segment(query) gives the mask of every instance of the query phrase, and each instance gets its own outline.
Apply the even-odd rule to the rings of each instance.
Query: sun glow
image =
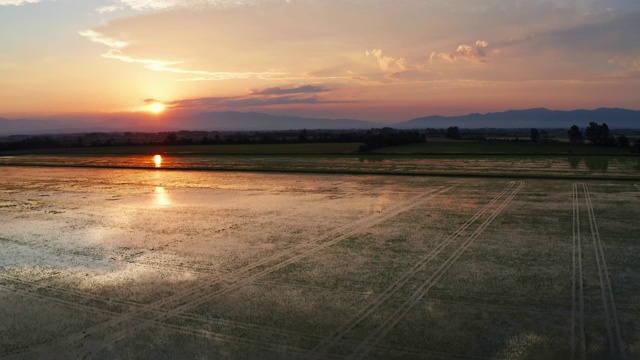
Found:
[[[153,159],[154,163],[156,168],[160,168],[162,165],[162,156],[160,155],[155,155]]]
[[[152,113],[157,114],[162,113],[165,109],[165,105],[161,104],[163,103],[157,103],[157,102],[150,105],[149,109]]]
[[[172,204],[172,202],[167,191],[164,187],[159,186],[155,186],[155,204],[158,206],[168,206]]]

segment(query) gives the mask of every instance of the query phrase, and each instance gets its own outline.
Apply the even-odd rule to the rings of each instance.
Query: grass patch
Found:
[[[583,144],[559,143],[539,143],[523,142],[487,141],[444,141],[442,142],[431,142],[410,144],[398,146],[381,148],[373,151],[376,154],[538,154],[542,155],[549,154],[560,154],[564,155],[573,154],[586,155],[631,154],[630,148],[603,147],[599,147]]]

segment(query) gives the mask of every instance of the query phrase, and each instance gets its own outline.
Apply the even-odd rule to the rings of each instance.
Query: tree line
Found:
[[[592,145],[598,146],[617,147],[630,147],[630,140],[623,134],[616,136],[612,135],[607,124],[605,123],[599,124],[595,122],[591,122],[585,130],[584,134],[577,125],[573,125],[567,132],[570,143],[581,143],[586,140]],[[633,148],[634,152],[640,152],[640,140],[635,140]]]
[[[555,129],[460,129],[457,125],[444,129],[429,128],[422,130],[399,130],[388,127],[365,130],[297,130],[220,132],[216,131],[185,131],[150,133],[135,132],[66,134],[35,136],[10,136],[0,140],[0,151],[82,147],[138,146],[146,145],[156,146],[238,144],[279,144],[302,143],[361,143],[360,152],[368,152],[377,148],[424,142],[431,138],[446,138],[454,140],[471,140],[482,141],[490,139],[512,139],[502,141],[517,141],[528,140],[534,143],[543,142],[559,142],[558,138],[567,137],[572,144],[586,143],[597,146],[615,146],[629,148],[632,142],[624,135],[612,136],[607,124],[591,122],[584,132],[575,124],[569,130]],[[640,139],[636,139],[631,150],[640,154]]]
[[[31,136],[11,136],[0,142],[0,151],[10,151],[36,149],[41,149],[128,146],[154,146],[199,145],[247,144],[279,144],[302,143],[362,143],[361,151],[369,151],[377,148],[412,143],[424,142],[425,136],[424,131],[406,130],[398,130],[387,127],[383,128],[373,128],[369,130],[306,130],[258,131],[254,132],[246,131],[229,132],[187,131],[151,133],[97,133]]]

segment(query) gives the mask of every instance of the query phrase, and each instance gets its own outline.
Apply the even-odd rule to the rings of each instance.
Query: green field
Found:
[[[631,154],[631,149],[627,148],[611,147],[600,147],[583,144],[559,143],[533,143],[525,141],[518,142],[496,141],[439,141],[437,142],[431,142],[411,144],[392,147],[388,147],[374,150],[373,153],[384,154],[490,154],[494,155],[499,154],[508,154],[513,155],[517,154],[550,155],[627,155]]]
[[[6,155],[149,155],[157,153],[176,156],[183,155],[197,156],[202,155],[316,155],[357,154],[361,143],[302,143],[300,144],[248,144],[236,145],[232,144],[216,145],[182,145],[168,146],[164,145],[146,146],[75,147],[71,148],[40,149],[0,152],[0,156]],[[631,148],[607,147],[600,147],[583,144],[576,144],[556,142],[544,143],[533,143],[526,141],[515,142],[503,141],[443,141],[435,141],[374,149],[371,154],[411,155],[424,154],[444,154],[537,155],[614,155],[618,156],[631,155]]]
[[[306,174],[270,174],[255,172],[209,172],[4,166],[0,180],[0,358],[29,359],[55,354],[59,358],[203,358],[308,359],[372,358],[376,359],[473,358],[525,359],[640,358],[640,278],[639,185],[632,181],[515,179],[503,178]]]
[[[160,170],[245,171],[296,173],[431,176],[500,177],[522,178],[634,180],[640,178],[640,156],[549,155],[490,155],[486,154],[466,155],[458,154],[436,155],[404,155],[398,154],[376,155],[354,155],[350,154],[336,155],[316,154],[294,155],[254,155],[240,154],[226,155],[222,154],[210,155],[186,153],[180,154],[163,154],[161,168],[156,168],[152,153],[143,155],[111,154],[107,155],[93,154],[32,155],[0,156],[0,166],[24,166],[145,169]]]

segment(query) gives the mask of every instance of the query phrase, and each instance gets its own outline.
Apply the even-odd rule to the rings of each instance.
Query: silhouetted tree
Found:
[[[580,142],[582,139],[582,133],[578,127],[579,126],[574,125],[569,129],[568,134],[570,142],[575,143]]]
[[[169,144],[173,144],[176,143],[177,139],[177,135],[173,133],[171,133],[167,135],[165,139],[165,143]]]
[[[623,135],[621,135],[617,137],[618,146],[628,148],[630,145],[629,139],[625,136]]]
[[[532,142],[539,142],[540,140],[540,132],[537,130],[539,129],[532,128],[530,132],[531,143]]]
[[[543,130],[541,131],[540,132],[541,140],[544,141],[548,140],[549,136],[549,135],[548,131],[544,130]]]
[[[595,122],[590,122],[590,123],[586,130],[586,135],[588,140],[594,145],[600,145],[602,141],[602,127]]]
[[[461,136],[459,128],[456,126],[452,126],[454,127],[449,127],[446,132],[445,137],[451,139],[461,139]]]
[[[305,128],[298,133],[298,141],[301,142],[307,142],[308,140],[308,132]]]

